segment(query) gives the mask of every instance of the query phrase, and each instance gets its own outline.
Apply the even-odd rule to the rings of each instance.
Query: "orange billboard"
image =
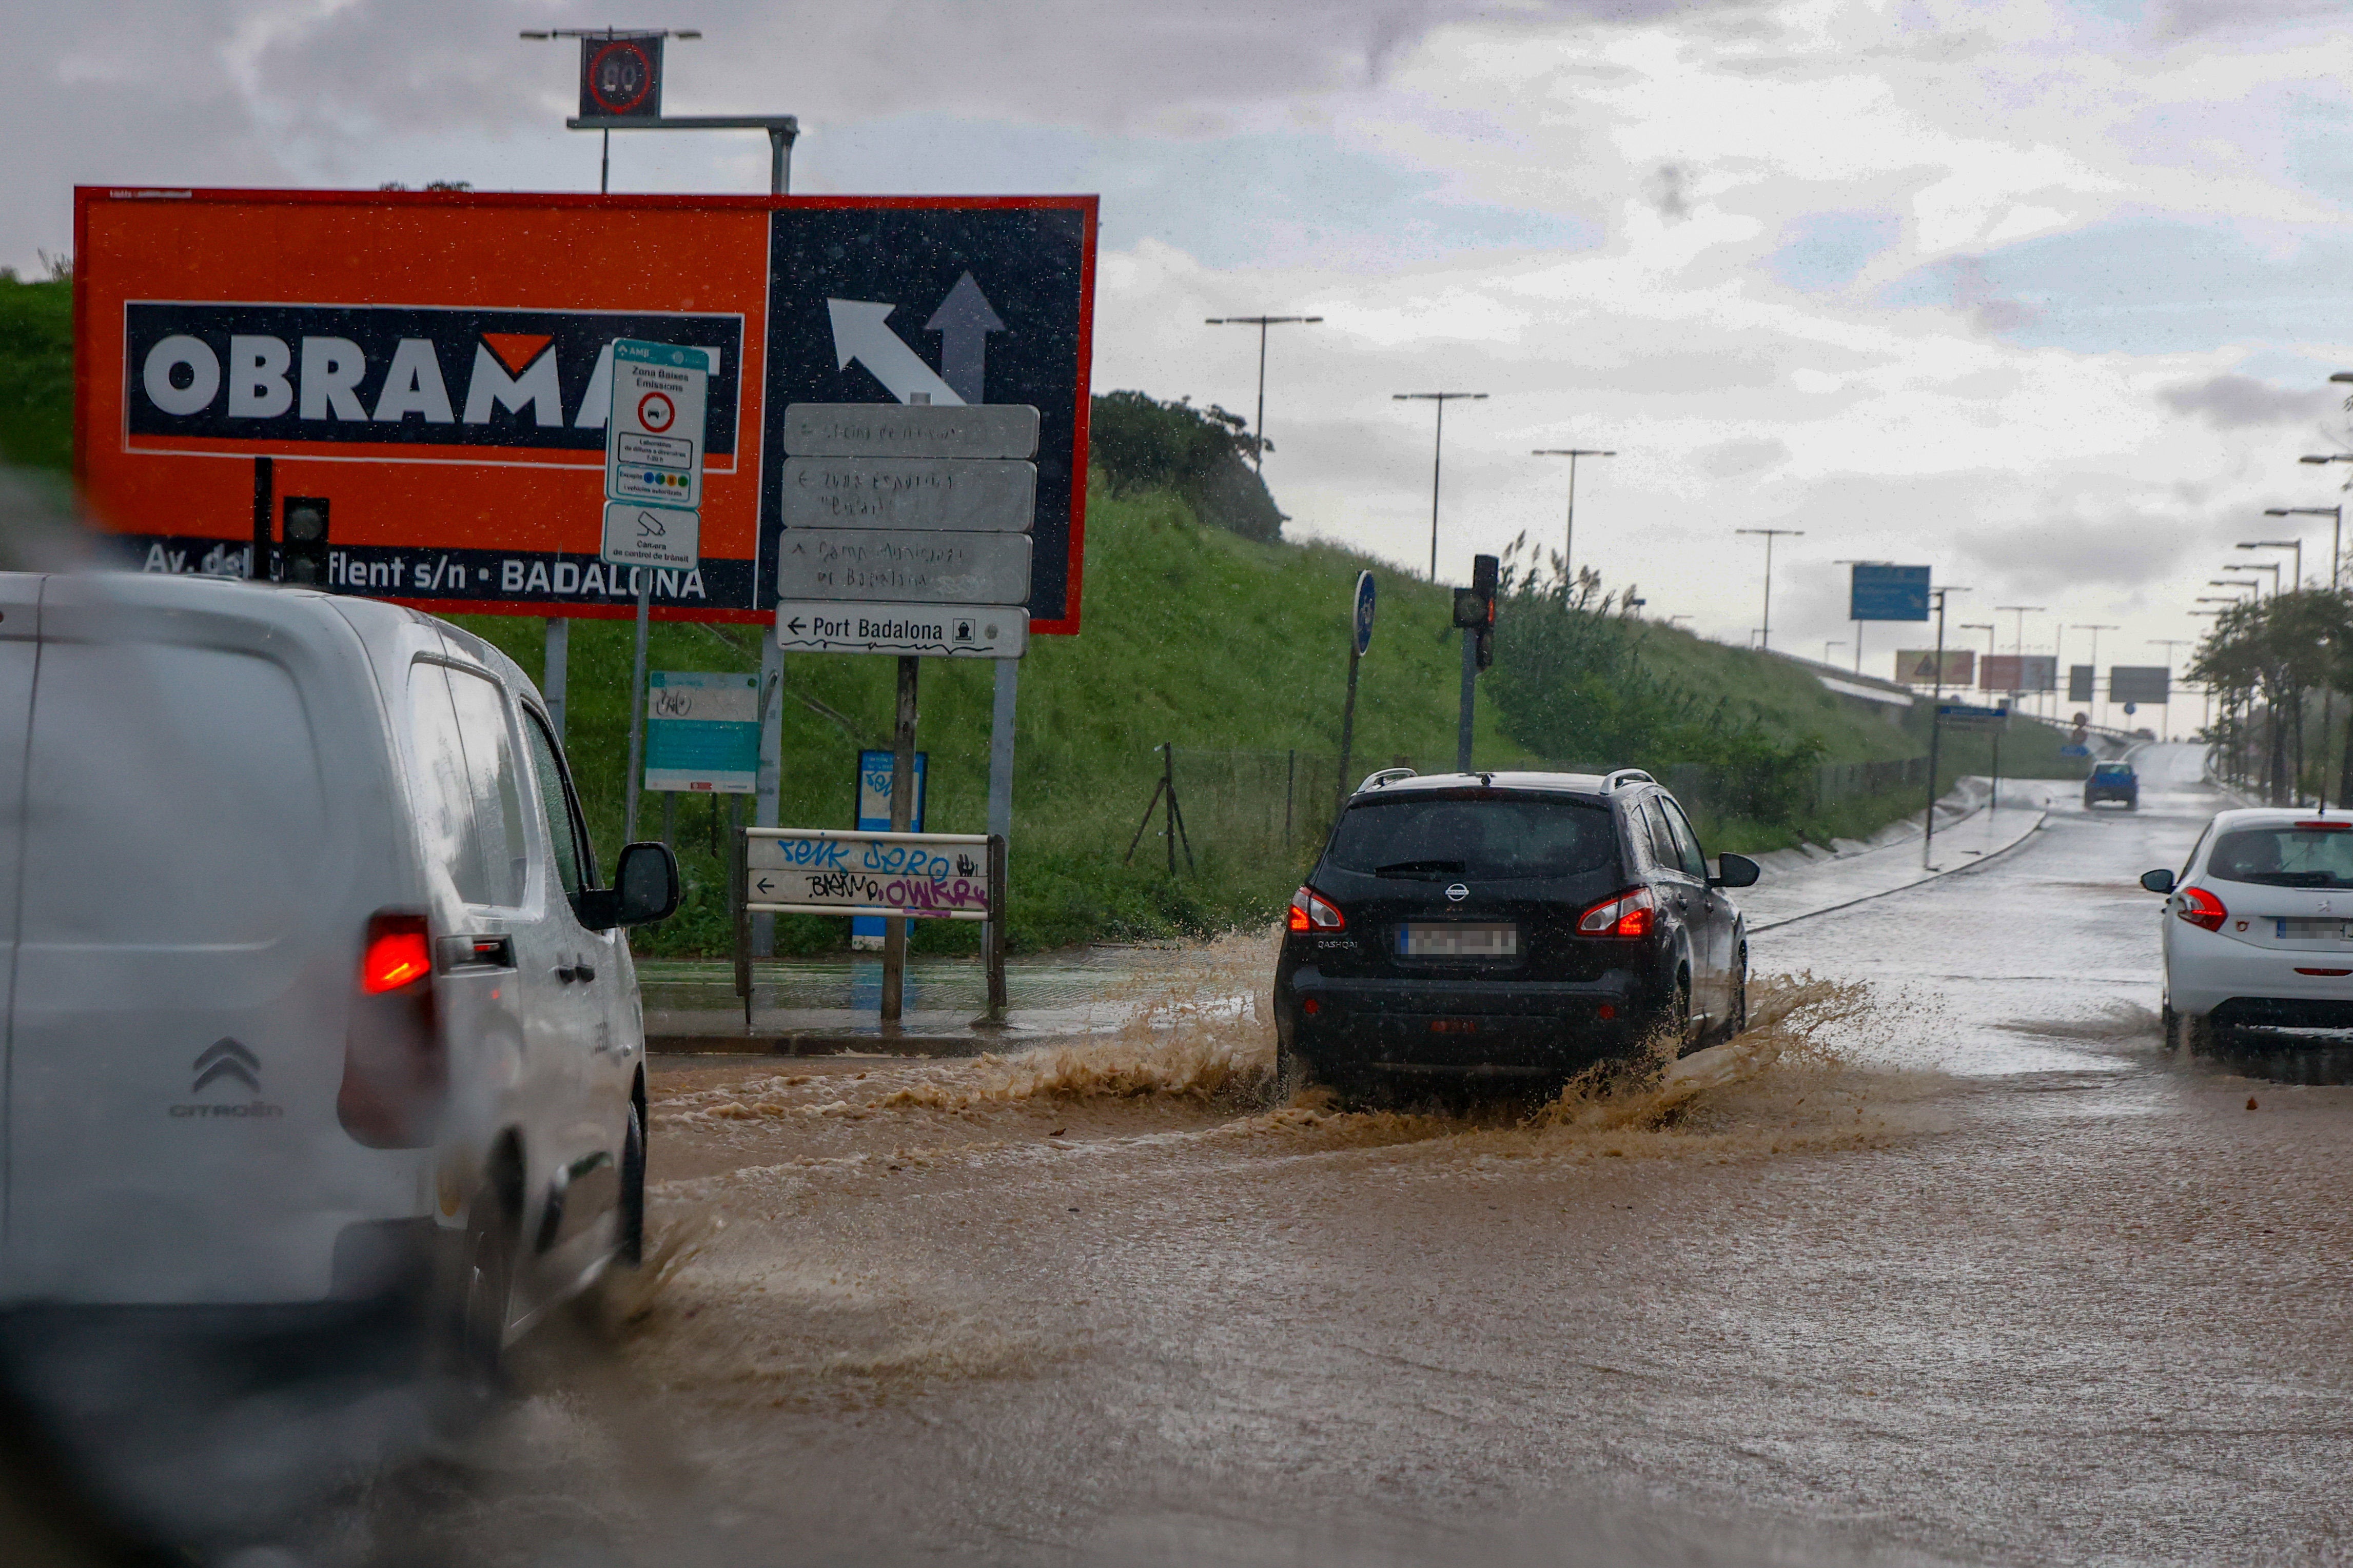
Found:
[[[442,611],[579,616],[633,614],[638,570],[599,561],[613,343],[638,340],[700,347],[712,369],[705,421],[700,568],[653,574],[653,615],[661,618],[760,622],[774,612],[784,455],[772,437],[789,403],[927,401],[934,359],[978,401],[1030,403],[1040,410],[1031,629],[1075,633],[1080,619],[1094,198],[791,198],[84,188],[77,192],[76,467],[88,507],[140,570],[247,575],[255,546],[257,458],[275,495],[323,498],[331,504],[327,586]],[[839,353],[828,332],[858,304],[865,352]],[[944,299],[985,289],[984,314],[939,326]]]

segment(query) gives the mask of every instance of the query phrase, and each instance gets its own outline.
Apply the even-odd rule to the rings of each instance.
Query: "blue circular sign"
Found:
[[[2137,703],[2127,702],[2122,705],[2125,715],[2131,716],[2137,713]]]
[[[1376,605],[1376,589],[1374,575],[1368,570],[1360,572],[1356,586],[1354,618],[1355,650],[1360,658],[1368,648],[1373,631]]]

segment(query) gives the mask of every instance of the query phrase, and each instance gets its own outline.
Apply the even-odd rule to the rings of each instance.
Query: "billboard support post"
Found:
[[[909,832],[913,806],[913,773],[918,710],[919,658],[906,654],[897,659],[897,694],[893,769],[891,800],[891,832]],[[908,924],[905,917],[886,918],[879,1021],[888,1026],[897,1026],[902,1016]]]

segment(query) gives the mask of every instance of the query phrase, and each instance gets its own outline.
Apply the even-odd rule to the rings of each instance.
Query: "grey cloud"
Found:
[[[2169,577],[2186,555],[2218,536],[2216,525],[2174,517],[2127,515],[2097,520],[2060,519],[1967,534],[1962,549],[1980,585],[1997,583],[2010,584],[2003,589],[2053,594],[2096,584],[2127,589]]]
[[[1692,456],[1694,465],[1712,477],[1727,479],[1751,474],[1783,462],[1790,456],[1790,450],[1784,441],[1771,437],[1726,441],[1697,449]]]
[[[1670,221],[1677,221],[1688,216],[1690,209],[1688,195],[1689,174],[1682,166],[1673,163],[1661,164],[1647,183],[1650,199],[1658,212]]]
[[[2297,423],[2329,413],[2335,401],[2327,392],[2282,389],[2243,375],[2225,374],[2163,389],[2158,398],[2174,413],[2199,417],[2215,427],[2223,429]]]

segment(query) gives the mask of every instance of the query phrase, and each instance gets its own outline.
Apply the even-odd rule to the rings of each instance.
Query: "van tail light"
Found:
[[[1345,916],[1339,909],[1310,888],[1303,886],[1295,893],[1289,908],[1287,921],[1288,930],[1293,932],[1323,931],[1338,931],[1345,929]]]
[[[435,1006],[429,929],[424,916],[381,910],[368,921],[347,1034],[344,1071],[337,1100],[338,1121],[355,1141],[370,1148],[413,1148],[428,1146],[434,1140],[448,1083],[447,1064]]]
[[[1633,888],[1588,908],[1579,918],[1577,929],[1579,934],[1620,939],[1641,939],[1652,934],[1657,900],[1648,888]]]
[[[2179,890],[2176,912],[2180,920],[2211,931],[2219,931],[2228,917],[2227,909],[2216,896],[2202,888],[2189,887]]]

